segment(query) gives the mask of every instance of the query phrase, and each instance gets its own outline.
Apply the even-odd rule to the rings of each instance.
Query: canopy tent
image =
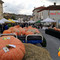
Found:
[[[27,22],[29,23],[35,23],[35,21],[31,20],[29,21]]]
[[[11,20],[16,22],[19,23],[19,21],[17,20]]]
[[[12,22],[10,23],[14,23],[16,22],[11,19],[8,19],[8,21]]]
[[[39,20],[34,23],[40,23],[42,21],[40,20]]]
[[[0,19],[0,24],[4,24],[5,22],[1,20]]]
[[[40,22],[57,22],[55,20],[48,18],[47,18],[42,21]]]
[[[1,20],[6,23],[11,22],[4,18],[2,19]]]

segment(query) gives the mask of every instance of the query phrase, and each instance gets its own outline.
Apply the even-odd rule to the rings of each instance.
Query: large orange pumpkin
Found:
[[[13,30],[14,28],[15,27],[10,27],[9,30]]]
[[[34,28],[29,29],[27,30],[30,31],[34,33],[35,34],[40,33],[38,29]]]
[[[13,34],[14,33],[16,32],[18,34],[20,32],[18,28],[13,28],[15,29],[11,30]]]
[[[13,27],[18,28],[21,26],[17,25]]]
[[[10,34],[11,32],[11,30],[5,30],[4,29],[3,34]]]
[[[60,58],[60,52],[59,50],[58,55]]]
[[[17,36],[19,32],[18,28],[13,27],[9,27],[11,28],[7,29],[11,31],[11,33],[15,33]]]
[[[57,30],[60,31],[60,29]]]
[[[24,29],[20,27],[18,30],[19,30],[19,35],[22,35],[20,34],[25,35],[25,30]]]
[[[4,37],[0,37],[0,60],[22,60],[24,56],[25,52],[25,48],[22,42],[18,39],[12,36],[2,36]],[[14,48],[12,47],[8,48],[9,50],[10,51],[6,52],[2,49],[5,47],[7,47],[5,46],[9,44],[17,46]],[[6,39],[9,38],[11,39]],[[4,38],[5,38],[5,39],[4,40]]]
[[[54,26],[54,30],[58,31],[59,30],[55,27]]]
[[[27,35],[33,35],[34,33],[30,31],[28,31],[24,34]]]
[[[26,31],[25,32],[29,29],[26,27],[22,28]]]
[[[38,29],[36,29],[36,33],[40,33]]]
[[[28,29],[32,29],[34,27],[30,26],[29,25]]]

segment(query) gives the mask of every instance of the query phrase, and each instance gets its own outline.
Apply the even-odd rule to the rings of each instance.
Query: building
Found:
[[[41,19],[39,18],[38,20],[38,11],[39,11],[44,8],[46,7],[42,6],[40,7],[34,8],[33,13],[33,20],[36,21]]]
[[[0,19],[4,18],[3,17],[3,3],[5,3],[1,0],[0,1]]]
[[[51,5],[47,7],[42,9],[39,11],[38,12],[38,18],[45,19],[48,17],[52,19],[56,20],[57,24],[56,22],[56,27],[59,27],[60,25],[60,5],[56,5],[56,3],[53,4],[55,5]]]
[[[49,6],[40,10],[39,12],[38,10],[38,18],[45,19],[48,17],[55,20],[60,20],[60,5],[56,5],[56,3],[54,3],[54,5]]]

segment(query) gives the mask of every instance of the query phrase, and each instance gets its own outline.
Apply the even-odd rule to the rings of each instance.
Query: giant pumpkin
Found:
[[[59,27],[58,30],[59,31],[60,31]]]
[[[18,28],[14,28],[12,31],[11,29],[12,33],[17,33],[18,36],[19,32],[20,32]]]
[[[22,60],[24,56],[25,52],[25,48],[22,42],[18,39],[12,36],[2,36],[4,37],[0,37],[0,60]],[[17,46],[14,48],[13,47],[7,48],[10,50],[6,52],[2,49],[8,45],[9,44]]]
[[[25,32],[29,29],[26,27],[22,28],[26,31]]]
[[[59,30],[55,27],[54,26],[54,30],[58,31]]]
[[[18,35],[22,35],[20,34],[25,35],[25,30],[24,29],[20,27],[19,29],[18,27],[19,33]]]
[[[13,30],[14,28],[15,27],[10,27],[9,30]]]
[[[17,25],[13,27],[18,28],[21,26]]]
[[[3,34],[10,34],[11,32],[11,30],[5,30],[4,29]]]
[[[27,30],[30,31],[34,33],[34,34],[41,33],[37,30],[39,29],[33,28]]]
[[[34,27],[30,26],[29,25],[28,29],[32,29]]]
[[[34,33],[30,31],[28,31],[24,34],[27,35],[33,35]]]

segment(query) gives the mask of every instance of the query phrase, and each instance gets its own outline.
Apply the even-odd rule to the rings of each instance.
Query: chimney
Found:
[[[56,2],[54,2],[54,6],[56,6]]]

